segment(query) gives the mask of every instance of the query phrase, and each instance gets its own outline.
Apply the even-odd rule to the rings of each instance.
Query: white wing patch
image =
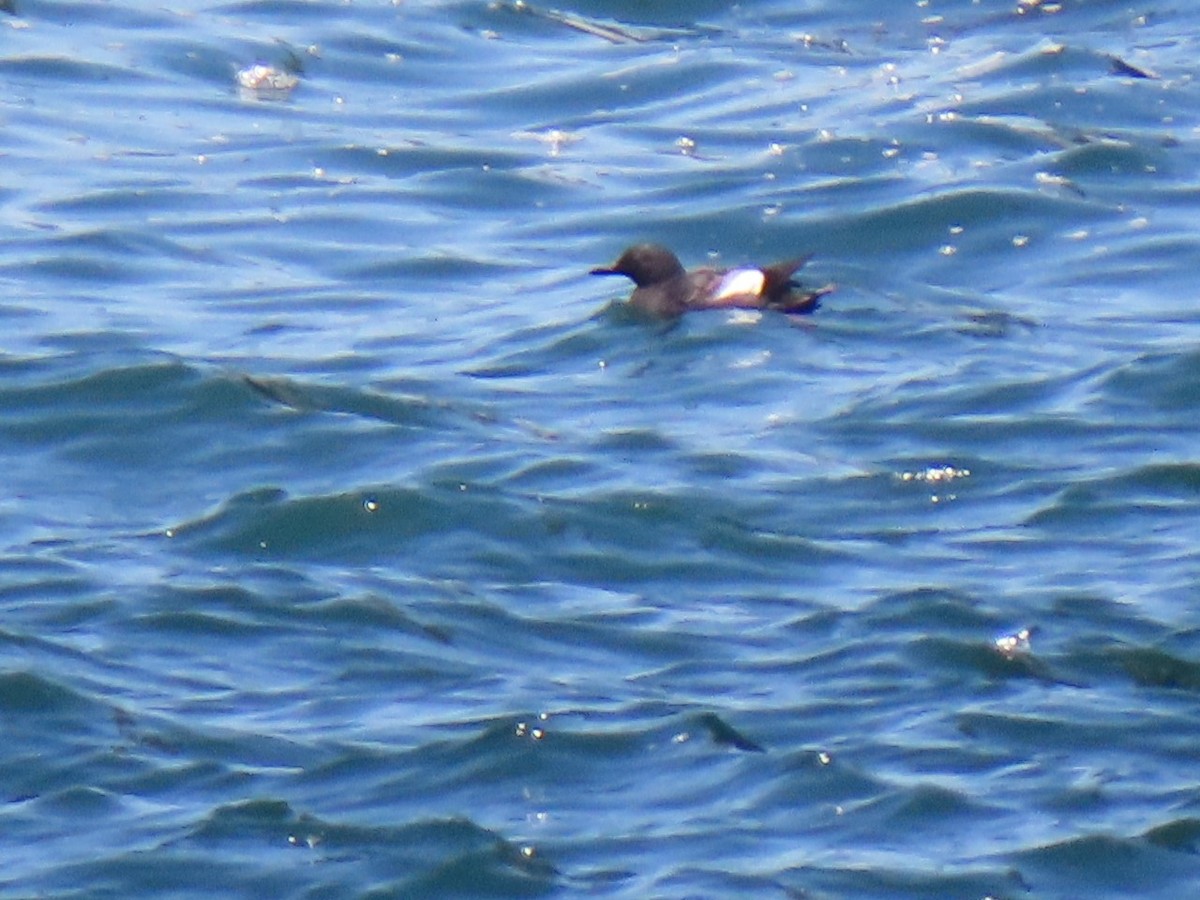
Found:
[[[745,295],[759,296],[765,285],[765,275],[760,269],[732,269],[724,275],[713,297],[717,301]]]

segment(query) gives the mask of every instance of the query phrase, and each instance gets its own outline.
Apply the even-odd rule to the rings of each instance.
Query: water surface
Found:
[[[1197,15],[1114,3],[658,3],[573,2],[553,9],[501,2],[16,3],[0,14],[0,319],[0,456],[8,487],[0,499],[1,896],[1166,897],[1198,890],[1199,508],[1200,315],[1197,311]],[[585,274],[644,238],[670,244],[688,264],[766,262],[811,251],[806,280],[840,284],[814,317],[700,314],[675,324],[640,321],[621,307],[623,286]],[[237,74],[258,63],[296,79],[283,91],[239,88]]]

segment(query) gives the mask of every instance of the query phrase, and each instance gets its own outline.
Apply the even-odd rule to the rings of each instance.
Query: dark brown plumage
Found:
[[[636,244],[627,249],[612,266],[592,269],[593,275],[623,275],[633,280],[635,288],[629,300],[632,306],[654,316],[675,317],[692,310],[723,308],[771,309],[794,314],[810,313],[818,307],[820,298],[834,289],[833,283],[814,290],[804,290],[792,277],[807,262],[807,256],[781,262],[760,269],[751,267],[727,269],[708,267],[686,270],[672,251],[660,244]]]

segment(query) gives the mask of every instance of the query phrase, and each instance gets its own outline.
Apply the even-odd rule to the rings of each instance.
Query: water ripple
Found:
[[[1187,897],[1195,888],[1196,819],[1188,766],[1196,740],[1197,424],[1194,13],[1096,4],[700,3],[183,3],[170,8],[0,1],[0,137],[4,348],[0,356],[0,551],[3,895],[232,895],[969,896]],[[667,242],[688,265],[742,265],[813,253],[804,277],[839,285],[816,316],[702,314],[649,324],[622,303],[628,285],[587,277],[631,242]],[[254,65],[296,79],[285,91],[238,86]]]

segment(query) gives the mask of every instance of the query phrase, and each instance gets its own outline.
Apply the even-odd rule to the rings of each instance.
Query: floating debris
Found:
[[[544,132],[523,131],[514,133],[515,138],[529,140],[534,140],[547,145],[549,149],[550,156],[555,157],[559,156],[563,147],[582,140],[582,136],[577,133],[568,132],[557,129],[551,129]]]
[[[1027,655],[1032,652],[1031,643],[1031,629],[1025,628],[1013,633],[999,637],[993,643],[995,650],[1006,659],[1011,660],[1019,656]]]
[[[946,465],[938,467],[930,467],[920,471],[899,473],[897,477],[902,481],[907,482],[936,483],[947,482],[956,479],[969,477],[972,473],[967,469]]]
[[[299,85],[299,78],[291,72],[264,64],[256,64],[236,72],[236,79],[238,86],[245,91],[260,95],[286,95]]]
[[[1017,15],[1024,15],[1034,10],[1038,10],[1048,15],[1057,13],[1062,10],[1062,4],[1058,2],[1048,2],[1048,0],[1018,0],[1017,9]]]
[[[541,727],[533,726],[524,721],[519,721],[515,727],[514,733],[516,737],[523,738],[527,738],[533,741],[540,741],[544,739],[546,735],[545,729]],[[549,714],[545,713],[538,714],[538,721],[545,722],[549,719]]]
[[[825,50],[848,55],[851,51],[848,42],[843,39],[824,39],[807,32],[790,34],[792,40],[803,45],[804,49],[812,49]]]
[[[1040,187],[1045,187],[1059,189],[1069,192],[1080,197],[1086,197],[1085,191],[1067,177],[1046,172],[1039,172],[1035,174],[1035,183]]]

